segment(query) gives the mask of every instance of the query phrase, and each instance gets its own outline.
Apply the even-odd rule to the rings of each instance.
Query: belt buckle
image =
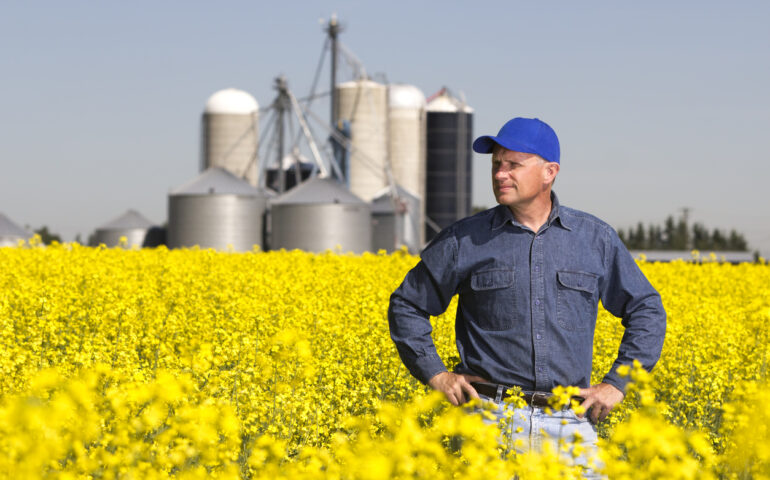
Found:
[[[543,392],[533,392],[531,402],[532,406],[539,407],[548,407],[548,398],[551,396],[547,393]]]

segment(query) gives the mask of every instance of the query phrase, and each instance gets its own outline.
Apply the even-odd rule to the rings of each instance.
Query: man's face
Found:
[[[548,177],[546,170],[548,163],[535,154],[512,151],[496,145],[492,157],[492,176],[493,190],[498,203],[511,207],[525,206],[545,190],[545,182]]]

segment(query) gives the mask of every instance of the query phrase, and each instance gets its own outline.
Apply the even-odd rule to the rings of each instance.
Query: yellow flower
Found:
[[[497,427],[488,405],[472,404],[477,414],[449,406],[440,394],[430,394],[406,372],[389,337],[386,316],[389,295],[418,260],[403,250],[390,255],[287,252],[226,253],[211,250],[125,249],[90,248],[75,244],[43,245],[33,237],[27,246],[0,249],[0,471],[10,478],[246,478],[349,478],[370,476],[452,478],[476,476],[480,470],[492,478],[580,478],[572,461],[585,447],[572,441],[519,455],[512,409]],[[765,263],[732,265],[711,258],[709,262],[638,263],[660,293],[668,314],[668,332],[661,359],[650,374],[637,362],[616,368],[631,381],[625,401],[599,426],[606,473],[610,478],[767,478],[770,454],[767,367],[770,362],[770,271]],[[591,384],[598,383],[613,368],[623,330],[622,322],[599,307]],[[431,319],[438,354],[450,369],[458,362],[454,333],[455,297],[446,313]],[[554,389],[551,409],[571,408],[582,415],[574,386]],[[525,407],[517,389],[505,400],[513,407]]]

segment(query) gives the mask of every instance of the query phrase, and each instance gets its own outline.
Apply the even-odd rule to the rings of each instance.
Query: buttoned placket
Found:
[[[549,226],[545,225],[539,232],[534,233],[530,250],[529,266],[530,270],[530,301],[531,321],[534,355],[534,366],[535,390],[542,391],[549,391],[550,377],[548,370],[548,353],[546,335],[545,307],[544,303],[545,295],[545,280],[543,272],[544,253],[543,238]]]

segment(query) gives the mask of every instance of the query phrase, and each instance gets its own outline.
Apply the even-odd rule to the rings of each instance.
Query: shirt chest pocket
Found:
[[[511,328],[514,314],[514,271],[511,267],[504,269],[492,269],[476,272],[471,275],[470,288],[470,300],[469,305],[473,311],[472,320],[481,328],[487,330],[503,330]]]
[[[559,325],[563,328],[570,331],[578,331],[593,328],[596,319],[598,304],[596,293],[598,284],[598,275],[585,272],[558,271],[557,276],[557,316]]]

